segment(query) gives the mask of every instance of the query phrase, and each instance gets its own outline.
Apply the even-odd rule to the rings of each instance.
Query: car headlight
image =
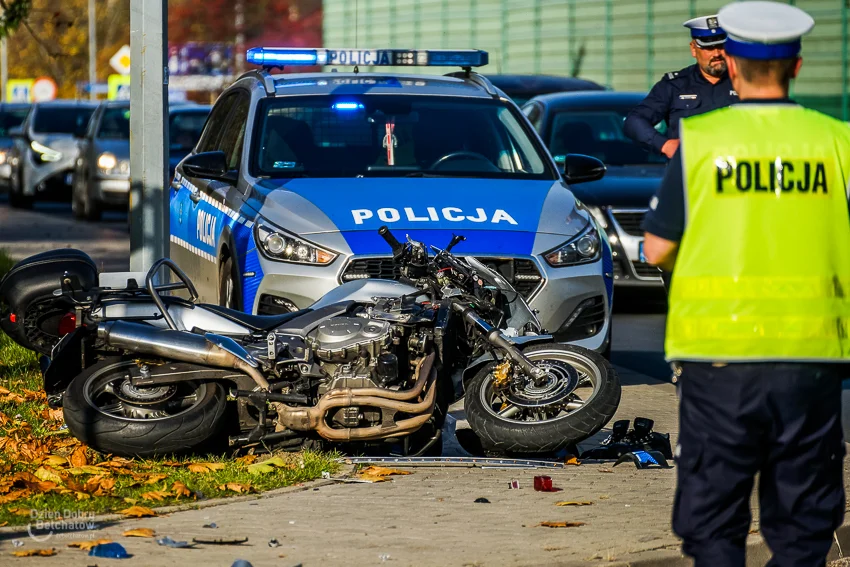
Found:
[[[0,165],[3,165],[7,163],[7,152],[5,151],[0,151]]]
[[[62,153],[52,149],[36,141],[31,141],[31,148],[43,162],[56,162],[62,158]]]
[[[327,250],[272,225],[264,220],[258,220],[255,226],[256,240],[263,254],[272,260],[302,264],[327,265],[334,261],[338,254]]]
[[[100,154],[97,160],[97,168],[107,173],[111,173],[113,169],[117,166],[118,162],[116,158],[112,153],[108,152],[104,152]]]
[[[544,255],[545,260],[554,267],[561,267],[593,262],[599,259],[600,255],[601,246],[599,234],[592,222],[588,223],[587,227],[574,237],[562,245]]]

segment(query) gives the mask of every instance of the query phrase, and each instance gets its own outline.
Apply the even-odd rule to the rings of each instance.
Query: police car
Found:
[[[532,127],[512,100],[470,68],[487,64],[487,53],[475,50],[354,50],[255,48],[248,51],[247,61],[265,67],[242,75],[216,102],[197,147],[177,167],[170,198],[171,255],[193,280],[203,300],[258,314],[275,314],[305,308],[341,283],[359,279],[398,277],[388,246],[376,230],[385,224],[397,234],[444,248],[456,233],[467,238],[453,249],[457,255],[474,255],[503,274],[539,313],[543,325],[559,339],[600,351],[608,349],[613,286],[611,250],[600,228],[569,190],[567,184],[598,179],[605,173],[602,163],[586,156],[569,156],[563,176]],[[359,72],[356,65],[461,67],[444,76]],[[270,74],[270,67],[355,65],[353,72]]]

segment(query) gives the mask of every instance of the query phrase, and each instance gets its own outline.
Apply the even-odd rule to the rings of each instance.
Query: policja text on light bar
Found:
[[[258,47],[247,50],[246,62],[264,66],[298,66],[353,65],[376,66],[443,66],[478,67],[488,64],[488,52],[477,50],[417,50],[395,49],[322,49]]]

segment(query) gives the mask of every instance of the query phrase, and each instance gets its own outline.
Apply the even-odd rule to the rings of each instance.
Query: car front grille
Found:
[[[612,212],[613,216],[617,223],[622,229],[626,233],[633,236],[643,236],[643,232],[641,225],[647,210],[635,211],[637,210],[614,210]]]
[[[634,269],[637,276],[643,278],[661,278],[661,271],[656,267],[650,264],[638,261],[632,263]]]
[[[505,278],[525,299],[529,299],[542,284],[544,280],[535,262],[527,259],[481,257],[477,259],[497,272]],[[400,272],[393,262],[392,258],[384,257],[380,258],[358,258],[351,260],[344,270],[341,278],[343,283],[349,281],[371,278],[382,279],[396,279],[400,278]]]
[[[571,315],[553,335],[558,342],[565,342],[584,339],[598,334],[604,326],[606,315],[605,303],[603,296],[596,296],[586,300],[579,304]]]

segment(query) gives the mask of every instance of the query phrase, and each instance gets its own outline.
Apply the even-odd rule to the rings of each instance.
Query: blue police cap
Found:
[[[728,37],[725,48],[729,55],[758,60],[787,59],[796,57],[801,49],[801,37],[811,31],[815,22],[809,14],[797,7],[777,2],[767,1],[745,1],[726,5],[718,12],[718,20],[727,32]]]
[[[720,25],[716,15],[710,16],[703,16],[687,20],[683,25],[691,30],[691,36],[699,47],[705,47],[722,46],[726,40],[727,36],[724,30]]]

